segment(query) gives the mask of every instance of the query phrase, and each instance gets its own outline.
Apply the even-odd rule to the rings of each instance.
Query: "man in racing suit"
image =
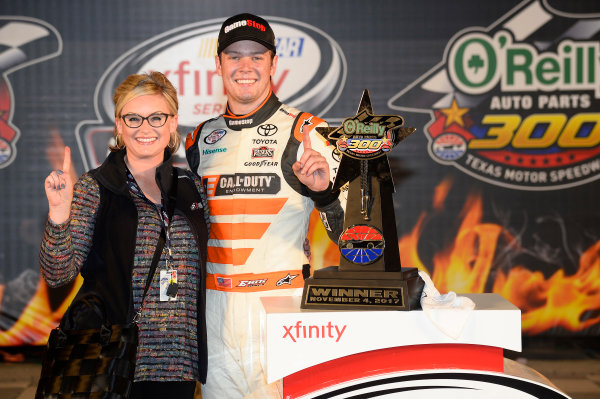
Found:
[[[260,297],[275,295],[291,295],[303,288],[302,265],[309,263],[302,248],[307,234],[309,215],[315,205],[331,238],[342,232],[343,211],[336,194],[331,193],[331,181],[339,163],[332,158],[333,148],[314,128],[318,126],[327,126],[323,120],[282,104],[271,90],[270,80],[275,71],[276,62],[274,35],[266,20],[250,14],[240,14],[225,21],[220,32],[216,59],[217,71],[222,78],[228,97],[226,113],[200,124],[186,140],[186,155],[191,169],[199,174],[205,183],[211,218],[211,229],[208,245],[206,310],[209,360],[207,383],[202,388],[202,399],[225,398],[280,398],[278,384],[267,384],[260,360]]]

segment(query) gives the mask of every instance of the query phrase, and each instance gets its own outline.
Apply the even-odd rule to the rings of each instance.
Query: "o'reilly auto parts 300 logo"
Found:
[[[522,3],[487,29],[470,28],[458,33],[448,42],[443,61],[389,101],[390,108],[430,113],[432,119],[426,128],[429,155],[437,162],[455,167],[481,180],[504,187],[531,190],[550,190],[576,186],[598,179],[600,174],[600,16],[593,14],[576,16],[554,10],[544,1],[532,1]]]
[[[114,61],[101,78],[96,87],[94,102],[97,120],[81,121],[75,131],[86,169],[99,165],[105,158],[114,123],[114,110],[112,99],[115,88],[125,77],[134,72],[162,71],[177,89],[179,100],[179,131],[184,136],[201,122],[225,112],[226,98],[221,80],[216,71],[214,58],[216,54],[217,38],[223,18],[199,22],[181,27],[156,36],[138,45]],[[323,114],[335,103],[344,86],[347,68],[345,58],[339,45],[324,32],[310,25],[290,19],[266,16],[276,35],[277,54],[280,56],[273,81],[273,90],[284,103],[310,113]],[[267,136],[277,132],[272,127],[265,125],[258,133]],[[184,151],[182,147],[176,157],[180,163],[185,165]]]

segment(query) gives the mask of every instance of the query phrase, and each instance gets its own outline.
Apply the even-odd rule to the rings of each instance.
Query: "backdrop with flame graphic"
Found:
[[[214,51],[219,24],[228,16],[247,11],[267,17],[278,37],[279,66],[272,85],[282,101],[320,116],[335,126],[355,113],[363,89],[369,89],[375,114],[400,114],[418,131],[389,153],[395,184],[394,204],[402,264],[428,271],[440,292],[497,292],[522,309],[523,333],[532,336],[600,336],[600,156],[600,5],[584,0],[526,0],[415,2],[345,0],[285,2],[275,0],[216,2],[201,0],[146,0],[89,2],[21,0],[0,5],[0,346],[43,345],[51,328],[55,327],[82,282],[78,280],[65,287],[50,290],[39,276],[37,255],[48,210],[42,183],[49,171],[60,166],[64,144],[73,148],[73,167],[80,173],[96,166],[105,158],[113,124],[112,91],[127,74],[154,69],[165,72],[180,92],[180,132],[185,135],[195,124],[222,111],[225,97],[214,67]],[[316,215],[312,215],[309,235],[314,269],[339,263],[338,247],[328,239]],[[180,151],[177,162],[186,164]]]

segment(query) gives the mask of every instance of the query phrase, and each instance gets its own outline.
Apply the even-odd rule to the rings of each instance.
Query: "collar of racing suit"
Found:
[[[245,128],[258,126],[263,123],[273,115],[281,105],[281,103],[271,89],[269,94],[260,106],[252,112],[244,115],[236,115],[232,113],[228,105],[227,106],[226,111],[223,116],[228,128],[234,130],[241,130]]]

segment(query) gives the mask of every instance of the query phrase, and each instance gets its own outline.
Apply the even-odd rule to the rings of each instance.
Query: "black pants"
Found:
[[[133,384],[132,393],[130,396],[131,399],[168,399],[172,398],[183,399],[193,399],[196,386],[196,381],[159,382],[151,381],[140,381]]]

